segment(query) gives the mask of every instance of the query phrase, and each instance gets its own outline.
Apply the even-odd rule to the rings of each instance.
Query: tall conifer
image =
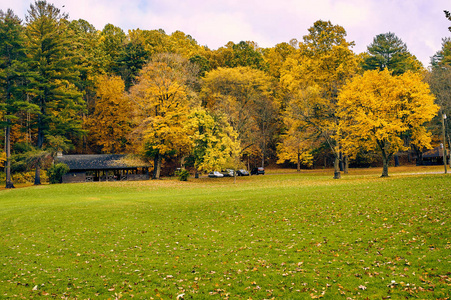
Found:
[[[27,26],[26,31],[30,69],[31,73],[30,94],[34,103],[39,106],[40,111],[37,115],[35,122],[37,131],[37,138],[36,145],[38,149],[43,149],[47,136],[71,136],[81,132],[81,121],[77,114],[82,108],[82,95],[77,89],[74,83],[77,82],[79,74],[74,63],[74,48],[71,42],[70,30],[68,30],[68,15],[60,12],[58,8],[44,1],[36,1],[30,8],[26,17]],[[38,162],[36,169],[35,184],[40,184],[40,163]]]
[[[23,101],[21,101],[21,91],[23,87],[24,77],[25,53],[24,49],[23,28],[21,24],[22,21],[16,16],[12,10],[8,9],[6,13],[0,10],[0,112],[0,116],[4,115],[0,120],[0,126],[5,128],[5,141],[6,163],[5,171],[6,175],[6,188],[15,188],[11,179],[11,163],[10,159],[11,149],[10,143],[11,129],[11,125],[17,118],[15,114],[20,106],[23,106]]]

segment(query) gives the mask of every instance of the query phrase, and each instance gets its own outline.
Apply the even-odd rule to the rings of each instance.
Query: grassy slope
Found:
[[[0,298],[64,297],[81,299],[94,298],[174,298],[185,293],[185,299],[220,298],[243,299],[298,298],[370,298],[393,297],[444,298],[449,295],[451,262],[449,213],[450,209],[451,177],[444,175],[394,176],[385,180],[366,173],[350,175],[338,181],[330,179],[330,174],[308,173],[239,178],[236,185],[231,179],[204,179],[181,182],[173,180],[142,182],[75,184],[32,187],[0,192]]]

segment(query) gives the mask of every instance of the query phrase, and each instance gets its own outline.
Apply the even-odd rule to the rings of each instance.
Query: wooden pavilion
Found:
[[[150,178],[149,171],[149,165],[138,159],[131,158],[127,155],[109,154],[98,154],[94,155],[59,155],[56,159],[56,163],[63,163],[69,166],[70,171],[62,177],[62,182],[65,183],[81,182],[104,181],[147,180]]]
[[[417,160],[417,165],[443,165],[444,159],[443,143],[439,146],[422,153],[422,158],[421,160]],[[447,153],[447,157],[449,160],[449,153]]]

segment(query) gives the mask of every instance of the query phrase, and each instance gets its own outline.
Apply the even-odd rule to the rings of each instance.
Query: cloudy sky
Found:
[[[237,43],[241,41],[256,41],[260,47],[272,47],[278,43],[287,42],[294,38],[301,40],[316,20],[330,21],[335,25],[342,25],[348,33],[348,40],[355,42],[354,52],[364,52],[375,36],[382,33],[393,32],[406,43],[409,51],[427,66],[432,55],[441,48],[442,38],[451,36],[451,32],[447,29],[451,24],[444,16],[443,10],[451,10],[451,1],[447,0],[48,0],[70,16],[70,20],[85,19],[100,30],[109,23],[121,28],[126,32],[130,29],[163,29],[168,34],[178,30],[190,35],[201,45],[205,45],[214,50],[231,41]],[[0,9],[5,10],[10,7],[23,20],[32,0],[0,0]]]

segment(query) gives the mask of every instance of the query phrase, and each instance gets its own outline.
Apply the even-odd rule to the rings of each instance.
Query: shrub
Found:
[[[16,173],[13,175],[12,176],[13,182],[18,183],[33,183],[34,181],[34,172],[30,171],[31,172],[22,172]]]
[[[34,183],[35,176],[35,172],[33,169],[32,171],[24,172],[20,172],[12,174],[12,179],[13,183]],[[40,178],[41,180],[41,182],[48,182],[48,179],[47,172],[41,172]]]
[[[186,169],[180,169],[175,172],[175,175],[178,176],[179,180],[182,181],[187,181],[190,174],[189,173]]]
[[[61,183],[62,181],[62,176],[67,173],[70,169],[69,168],[66,164],[62,163],[58,163],[51,166],[47,171],[48,177],[51,184]]]

